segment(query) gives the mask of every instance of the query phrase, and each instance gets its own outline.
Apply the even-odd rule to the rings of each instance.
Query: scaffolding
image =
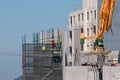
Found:
[[[23,38],[22,51],[22,62],[23,76],[23,80],[61,80],[63,79],[62,74],[63,74],[62,69],[62,50],[61,48],[62,44],[60,43],[61,41],[59,37],[59,33],[58,35],[58,39],[57,37],[56,42],[57,42],[55,46],[52,45],[51,40],[55,40],[55,37],[51,36],[46,37],[44,36],[48,33],[42,32],[42,37],[39,41],[39,35],[33,34],[33,43],[25,43],[26,41],[26,36],[24,40]],[[53,30],[52,31],[53,33]]]

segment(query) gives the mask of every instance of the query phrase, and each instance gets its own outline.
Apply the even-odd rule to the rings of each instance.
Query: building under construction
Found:
[[[23,50],[22,58],[23,62],[22,60],[23,77],[23,80],[62,80],[63,77],[62,76],[63,71],[62,66],[62,58],[63,52],[64,50],[62,49],[64,41],[65,38],[62,35],[66,34],[62,30],[60,34],[60,29],[56,29],[58,30],[57,33],[53,29],[51,30],[52,34],[49,34],[44,31],[42,31],[39,35],[35,35],[34,33],[33,40],[34,38],[33,43],[26,43],[26,40],[24,36],[23,42],[24,42],[22,46],[22,52]],[[58,36],[53,36],[56,34]],[[43,38],[38,38],[41,37]],[[61,36],[63,37],[60,37]]]

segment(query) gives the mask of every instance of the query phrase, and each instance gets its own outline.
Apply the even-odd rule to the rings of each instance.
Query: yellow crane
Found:
[[[102,0],[101,8],[100,8],[98,16],[99,16],[99,23],[97,33],[96,35],[92,36],[85,37],[83,32],[82,34],[81,32],[80,37],[82,39],[87,39],[94,40],[92,39],[99,40],[103,40],[104,37],[103,36],[104,33],[110,30],[108,29],[111,29],[112,19],[114,9],[115,1],[116,0]],[[103,44],[102,47],[104,46]]]

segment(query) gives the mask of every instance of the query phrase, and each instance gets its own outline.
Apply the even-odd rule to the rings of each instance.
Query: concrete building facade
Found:
[[[72,58],[72,64],[74,61],[74,57],[75,53],[82,51],[90,51],[94,46],[94,40],[85,40],[84,44],[80,44],[80,33],[85,33],[86,38],[88,36],[96,35],[95,34],[97,33],[98,21],[98,12],[100,4],[100,0],[82,0],[82,7],[81,9],[70,13],[69,16],[69,37],[70,35],[69,40],[69,45],[70,53],[72,57],[71,60]]]
[[[95,40],[90,40],[86,39],[84,40],[84,44],[81,44],[80,41],[80,33],[85,33],[86,38],[87,36],[91,36],[97,34],[97,32],[99,21],[99,16],[98,18],[99,11],[101,4],[102,0],[82,0],[82,7],[81,9],[70,13],[69,16],[69,50],[70,52],[72,65],[74,65],[74,55],[75,57],[76,53],[80,53],[80,51],[87,52],[91,51],[93,49]],[[116,0],[115,5],[112,21],[112,26],[111,26],[116,37],[120,36],[119,35],[118,33],[119,31],[116,27],[120,26],[119,23],[120,16],[119,14],[120,10],[120,6],[119,5],[120,1],[118,0]],[[115,48],[115,45],[117,45],[113,40],[114,44],[109,42],[108,40],[112,40],[110,39],[114,37],[109,36],[109,32],[108,34],[104,34],[105,47],[109,47],[115,49],[111,46],[113,45]],[[118,49],[117,46],[116,48]],[[110,45],[111,43],[112,45]]]
[[[64,76],[65,75],[63,79],[64,80],[75,80],[73,79],[78,80],[101,80],[99,78],[99,74],[98,70],[95,69],[95,68],[88,66],[68,66],[70,67],[65,67],[64,70],[64,74],[65,72]],[[120,80],[120,75],[119,77],[120,73],[120,66],[103,66],[103,75],[102,80]]]
[[[99,21],[98,14],[101,4],[102,0],[82,0],[82,7],[81,9],[70,13],[69,16],[69,46],[71,57],[72,66],[68,66],[64,67],[64,80],[75,80],[73,79],[80,80],[120,80],[120,76],[119,78],[120,72],[120,67],[119,63],[120,59],[120,55],[119,51],[112,51],[107,57],[111,64],[109,65],[103,64],[102,69],[103,74],[101,78],[101,76],[99,72],[96,67],[88,65],[87,66],[81,65],[77,66],[75,63],[75,57],[76,53],[85,53],[91,51],[91,50],[94,46],[94,40],[85,40],[85,42],[82,46],[80,43],[80,33],[84,32],[85,34],[85,36],[89,36],[93,35],[97,33],[98,25]],[[118,33],[119,31],[117,30],[118,26],[120,26],[119,22],[120,20],[120,13],[119,15],[120,9],[120,0],[114,0],[116,1],[113,15],[112,22],[112,29],[115,30],[116,30],[115,33],[118,37]],[[105,33],[104,37],[105,39],[110,40],[110,36],[109,38],[107,33],[106,35]],[[105,45],[107,44],[107,40],[105,43]],[[109,45],[111,48],[112,46],[113,45]],[[87,59],[82,56],[85,60]],[[111,41],[110,43],[115,43]],[[112,63],[114,64],[116,65],[112,65]],[[117,47],[117,45],[114,46]],[[92,58],[91,58],[92,60],[94,59]],[[80,58],[81,60],[81,57]]]

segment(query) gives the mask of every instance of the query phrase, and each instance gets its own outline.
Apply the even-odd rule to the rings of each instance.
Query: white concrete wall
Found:
[[[66,67],[63,67],[63,80],[99,80],[99,72],[97,70],[95,71],[89,66],[70,66]],[[103,80],[120,80],[120,66],[103,66]]]
[[[78,67],[65,67],[64,70],[64,74],[65,76],[63,80],[87,80],[87,70],[85,66],[84,68]]]
[[[97,4],[98,0],[82,0],[82,7],[85,8],[93,8],[97,6]]]
[[[120,80],[120,66],[112,66],[114,67],[108,66],[104,66],[103,69],[103,80]]]
[[[73,32],[72,33],[71,36],[72,34],[72,39],[68,40],[71,42],[68,42],[72,44],[68,46],[72,46],[72,52],[70,52],[72,55],[71,54],[72,58],[72,62],[74,62],[75,48],[75,47],[81,45],[79,44],[76,45],[75,42],[76,41],[75,36],[79,36],[78,37],[80,36],[76,35],[74,31],[76,30],[74,29],[78,29],[83,28],[85,35],[86,37],[87,35],[87,29],[89,29],[89,36],[90,36],[94,35],[93,31],[93,27],[95,24],[96,28],[96,32],[97,32],[98,22],[98,10],[100,5],[99,1],[100,3],[100,0],[82,0],[82,9],[80,10],[75,11],[70,13],[69,16],[69,31]],[[85,40],[84,49],[84,51],[91,51],[89,50],[93,49],[94,43],[93,45],[94,40]],[[87,20],[87,12],[89,12],[89,20]],[[96,20],[94,17],[94,13],[95,15],[94,11],[96,10]],[[80,21],[78,21],[78,14],[80,14]],[[70,17],[72,17],[72,24],[71,26],[71,22]],[[83,14],[83,22],[82,19],[82,12]]]
[[[72,42],[72,47],[73,49],[75,45],[76,46],[75,44],[74,46],[74,29],[77,27],[80,29],[82,26],[84,29],[85,36],[87,36],[87,29],[89,29],[89,36],[95,35],[93,34],[93,30],[90,28],[93,28],[93,25],[96,25],[97,28],[98,24],[97,26],[98,21],[97,23],[98,19],[98,0],[83,0],[83,3],[82,10],[80,10],[70,13],[69,18],[69,28],[72,32],[72,39],[73,37]],[[92,47],[91,44],[93,45],[93,40],[86,40],[85,43],[84,47],[84,51],[89,51],[91,48]],[[96,19],[94,19],[94,10],[96,10]],[[81,18],[79,23],[78,21],[78,14],[80,14],[80,18]],[[87,20],[87,12],[89,12],[89,20]],[[71,26],[70,22],[70,20],[71,22],[70,17],[72,17],[72,21],[73,23]],[[83,13],[84,20],[82,22],[82,15],[81,14]],[[72,51],[72,53],[74,53],[74,48]],[[91,12],[92,10],[92,14]]]
[[[72,35],[72,39],[70,38],[69,37],[70,41],[69,39],[70,42],[68,42],[72,45],[70,45],[72,48],[72,52],[69,54],[73,54],[71,55],[72,59],[71,57],[72,61],[73,63],[74,61],[75,49],[77,45],[78,46],[80,46],[79,42],[76,46],[76,44],[76,41],[81,41],[80,40],[79,38],[79,34],[80,33],[76,34],[76,30],[78,30],[79,32],[80,28],[80,24],[81,24],[78,20],[78,14],[80,14],[81,16],[82,10],[78,10],[78,11],[73,12],[69,14],[69,31],[71,31],[72,32],[71,37]],[[72,17],[72,25],[71,22],[70,17]],[[77,40],[76,39],[76,36],[78,36]],[[82,20],[80,17],[80,22]],[[77,47],[77,49],[79,48],[81,47]],[[71,64],[74,65],[74,63]]]
[[[98,76],[99,77],[97,70],[96,72],[95,75],[93,71],[89,70],[89,69],[86,65],[85,67],[81,66],[75,67],[76,66],[72,67],[74,66],[70,67],[64,67],[63,70],[63,76],[64,74],[63,80],[98,80]]]
[[[94,24],[97,28],[97,25],[98,21],[97,23],[98,12],[97,14],[98,8],[98,0],[83,0],[83,4],[84,16],[84,26],[85,36],[87,36],[88,32],[87,33],[87,29],[89,29],[89,36],[90,36],[94,35],[93,30],[93,28]],[[85,40],[85,45],[84,46],[85,50],[83,51],[90,51],[91,49],[92,47],[93,49],[93,42],[95,41],[91,40]],[[94,17],[94,10],[96,10],[96,20]],[[87,11],[89,14],[89,20],[87,20]],[[91,12],[92,10],[92,14]]]

